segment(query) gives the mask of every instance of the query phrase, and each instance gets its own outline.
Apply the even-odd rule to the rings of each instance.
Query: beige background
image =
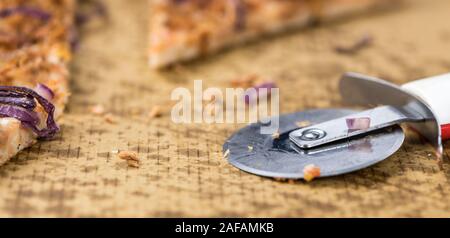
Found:
[[[450,216],[449,188],[450,168],[447,153],[450,148],[448,142],[442,171],[431,155],[433,149],[423,144],[414,134],[409,133],[406,143],[395,155],[371,168],[343,176],[317,180],[311,183],[282,183],[241,172],[222,159],[221,145],[240,126],[234,125],[177,125],[172,123],[167,113],[161,118],[148,120],[145,115],[155,105],[163,105],[164,110],[169,110],[170,92],[178,86],[193,88],[193,79],[204,79],[204,86],[227,87],[232,78],[250,73],[257,73],[277,80],[281,93],[281,109],[283,113],[315,108],[342,107],[337,90],[338,77],[345,71],[355,71],[377,76],[398,83],[450,71],[450,1],[442,0],[427,1],[411,0],[401,9],[354,18],[336,23],[298,31],[251,44],[161,72],[153,72],[146,67],[146,55],[147,7],[146,0],[107,0],[111,15],[110,22],[100,28],[91,27],[85,30],[81,47],[73,63],[72,97],[62,124],[62,133],[53,141],[40,143],[22,153],[0,169],[0,216],[5,217],[110,217],[127,216],[150,217],[197,216],[258,217],[313,217]],[[336,44],[349,44],[365,33],[374,36],[374,45],[352,56],[336,54],[333,48]],[[111,152],[118,149],[138,151],[142,164],[140,169],[129,168]],[[100,102],[117,117],[117,124],[105,123],[104,118],[89,114],[87,107]]]

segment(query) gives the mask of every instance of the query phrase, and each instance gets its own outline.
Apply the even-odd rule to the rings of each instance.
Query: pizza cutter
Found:
[[[302,179],[305,166],[313,164],[321,169],[320,177],[339,175],[368,167],[389,157],[401,147],[405,137],[399,124],[406,122],[413,128],[427,139],[436,150],[438,156],[442,155],[442,139],[450,139],[450,110],[446,110],[450,105],[450,101],[445,100],[446,93],[450,92],[450,74],[424,79],[398,86],[383,80],[355,73],[345,73],[340,82],[340,92],[345,102],[357,105],[379,105],[364,111],[357,111],[346,109],[334,109],[312,110],[283,115],[279,116],[279,137],[274,139],[272,135],[260,134],[261,126],[268,126],[260,122],[252,124],[238,131],[227,140],[223,147],[224,152],[228,154],[228,162],[244,171],[262,176],[291,179]],[[368,127],[357,130],[349,130],[346,119],[370,118],[370,123]],[[299,122],[309,122],[310,126],[302,127],[298,126]]]

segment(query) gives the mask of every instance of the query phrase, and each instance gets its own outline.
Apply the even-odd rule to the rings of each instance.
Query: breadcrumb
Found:
[[[117,123],[117,121],[115,117],[110,113],[106,114],[105,113],[104,117],[103,117],[106,122],[113,124]]]
[[[248,145],[248,151],[251,152],[253,151],[253,146]]]
[[[128,166],[132,167],[136,167],[136,168],[140,166],[140,161],[138,157],[136,152],[130,151],[122,151],[118,153],[118,156],[119,158],[127,161]]]
[[[321,172],[319,167],[313,164],[308,164],[310,165],[305,166],[303,170],[304,178],[305,181],[309,182],[313,180],[315,178],[320,176]]]
[[[153,107],[148,114],[148,117],[152,119],[152,118],[156,118],[162,116],[162,111],[160,106],[156,105],[157,106],[153,106]]]
[[[90,108],[90,112],[95,115],[103,115],[105,113],[105,109],[103,105],[99,104],[98,104],[96,105],[95,105],[91,107]]]

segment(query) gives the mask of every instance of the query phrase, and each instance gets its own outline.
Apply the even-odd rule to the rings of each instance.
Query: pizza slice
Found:
[[[301,27],[317,21],[327,21],[377,8],[390,6],[397,1],[385,0],[150,0],[151,9],[149,39],[150,43],[149,50],[149,63],[152,68],[159,68],[177,62],[191,59],[220,50],[226,47],[254,39],[264,35],[278,33],[288,29]]]
[[[71,44],[73,36],[74,19],[76,0],[1,0],[0,5],[0,165],[5,163],[23,149],[33,144],[39,139],[51,139],[59,129],[54,120],[62,114],[69,95],[68,84],[68,63],[71,57]]]

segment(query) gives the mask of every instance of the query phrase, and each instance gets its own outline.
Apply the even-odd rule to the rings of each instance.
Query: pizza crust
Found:
[[[172,40],[171,39],[172,45],[168,45],[160,50],[150,50],[149,59],[149,64],[151,68],[160,68],[171,64],[178,61],[187,61],[196,58],[201,55],[213,53],[222,50],[223,48],[230,47],[254,40],[255,39],[260,36],[260,29],[256,30],[250,30],[232,35],[213,35],[209,37],[209,42],[206,48],[199,47],[198,44],[193,44],[186,40],[181,36]],[[286,22],[274,22],[263,26],[265,34],[276,34],[288,30],[308,25],[311,19],[309,14],[299,14],[298,16],[293,18]],[[158,34],[150,34],[154,37],[158,37]]]
[[[327,21],[365,11],[382,6],[388,6],[397,1],[379,0],[255,0],[227,0],[207,1],[193,0],[187,1],[159,0],[150,2],[151,11],[150,24],[149,66],[153,68],[160,68],[176,62],[189,60],[203,55],[212,53],[231,46],[256,39],[265,35],[276,34],[291,29],[303,27],[314,21]],[[237,13],[239,9],[231,9],[236,6],[236,1],[245,6],[245,13]],[[242,29],[236,29],[236,22],[243,25]]]
[[[320,13],[320,19],[322,22],[326,22],[334,20],[341,18],[348,17],[358,14],[373,10],[377,10],[387,8],[394,6],[400,1],[398,0],[324,0],[323,6]]]
[[[18,47],[10,42],[0,42],[0,85],[5,86],[19,86],[34,89],[38,83],[44,84],[54,92],[55,96],[51,101],[55,106],[55,119],[61,116],[69,96],[68,81],[69,77],[68,66],[71,57],[70,40],[69,34],[73,23],[73,17],[75,12],[76,4],[76,0],[62,0],[55,4],[55,1],[43,0],[33,0],[25,2],[31,6],[38,6],[43,9],[52,13],[52,19],[47,28],[42,28],[43,34],[42,39],[35,39],[37,43]],[[0,118],[0,165],[4,164],[22,150],[36,143],[36,135],[29,129],[23,126],[20,121],[14,118]],[[18,29],[23,30],[22,34],[28,34],[27,30],[22,28],[22,25],[28,24],[26,17],[15,16],[15,19],[3,19],[0,25],[0,29],[9,29],[5,32],[14,32]],[[35,110],[38,114],[41,124],[37,126],[41,128],[45,127],[47,116],[42,107],[38,106]],[[0,2],[0,9],[10,8],[18,6],[17,3],[22,1],[7,0]]]
[[[36,142],[36,139],[32,131],[22,126],[20,121],[16,119],[12,118],[0,118],[0,166],[7,162],[11,158],[15,155],[20,151],[30,146]]]

